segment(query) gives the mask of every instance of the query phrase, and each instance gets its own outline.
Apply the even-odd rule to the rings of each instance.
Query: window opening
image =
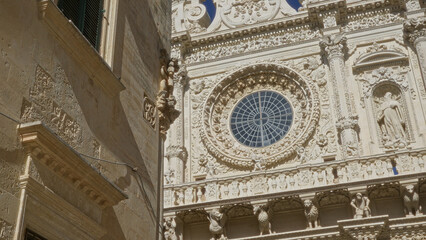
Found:
[[[104,12],[103,7],[103,0],[59,0],[58,7],[68,19],[70,19],[86,38],[95,49],[98,50],[100,41],[100,34],[102,18]]]
[[[36,233],[28,229],[27,228],[25,235],[25,240],[47,240],[47,239]]]

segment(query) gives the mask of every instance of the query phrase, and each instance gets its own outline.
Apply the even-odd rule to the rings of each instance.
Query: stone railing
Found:
[[[254,172],[247,174],[229,177],[208,179],[202,181],[192,182],[176,185],[166,185],[164,188],[164,207],[167,208],[215,201],[250,197],[259,195],[279,193],[305,189],[316,188],[344,183],[350,185],[353,183],[383,178],[388,178],[397,175],[402,175],[426,172],[426,148],[402,151],[366,157],[352,158],[344,160],[302,165],[294,168]]]

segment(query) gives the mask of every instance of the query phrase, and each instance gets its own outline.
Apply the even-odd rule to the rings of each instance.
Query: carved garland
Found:
[[[292,69],[276,64],[260,64],[249,66],[236,71],[227,76],[214,87],[204,104],[203,115],[203,125],[201,133],[202,140],[208,151],[219,160],[239,168],[253,168],[253,164],[251,157],[253,153],[261,157],[266,168],[289,159],[295,152],[298,147],[306,144],[307,140],[311,138],[318,124],[320,112],[320,108],[319,95],[312,82],[306,81]],[[294,115],[293,125],[287,135],[280,141],[272,145],[262,148],[252,148],[244,146],[234,139],[229,127],[229,117],[233,108],[238,101],[245,96],[255,91],[268,89],[279,92],[287,98],[293,107]]]

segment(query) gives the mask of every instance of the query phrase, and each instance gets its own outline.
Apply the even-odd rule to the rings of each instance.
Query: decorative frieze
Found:
[[[390,178],[395,176],[395,171],[405,175],[426,172],[425,164],[426,160],[426,150],[411,150],[412,155],[404,152],[394,154],[385,154],[371,158],[355,158],[350,160],[299,166],[301,167],[281,170],[269,170],[265,172],[253,172],[249,174],[229,177],[224,177],[220,179],[209,179],[197,182],[193,182],[176,185],[165,185],[165,192],[171,192],[167,200],[165,196],[165,208],[183,205],[187,205],[222,200],[227,200],[260,195],[314,188],[325,186],[333,186],[337,184],[344,184],[348,186],[361,181],[372,181],[377,179]],[[373,198],[378,198],[386,196],[399,196],[400,191],[398,185],[393,192],[393,188],[385,186],[386,192],[381,191],[379,186],[371,186],[368,191],[368,195]],[[186,190],[189,195],[185,197],[184,194]],[[348,196],[346,202],[351,202]]]

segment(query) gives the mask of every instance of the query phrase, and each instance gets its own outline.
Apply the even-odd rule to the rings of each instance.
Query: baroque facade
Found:
[[[424,239],[426,235],[426,218],[422,211],[426,206],[426,38],[425,1],[419,0],[316,0],[299,1],[302,6],[297,12],[284,0],[266,0],[252,1],[222,0],[214,1],[216,12],[211,22],[201,1],[174,0],[172,8],[172,57],[182,66],[174,77],[174,93],[177,110],[181,112],[169,130],[165,146],[164,169],[164,239]]]
[[[166,131],[178,114],[174,107],[173,87],[171,79],[178,70],[176,62],[170,61],[171,3],[167,0],[96,0],[86,1],[64,0],[1,0],[0,6],[0,240],[92,240],[97,239],[112,240],[159,239],[162,228],[161,220],[162,212],[160,201],[162,192],[162,152]]]

